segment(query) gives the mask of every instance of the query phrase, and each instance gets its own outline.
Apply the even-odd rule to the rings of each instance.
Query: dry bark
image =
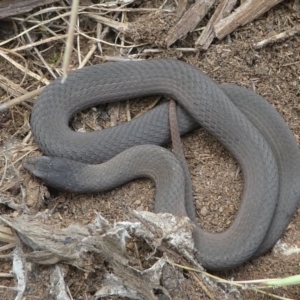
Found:
[[[216,10],[206,26],[204,30],[199,38],[196,42],[196,46],[199,46],[201,49],[206,50],[208,49],[215,36],[215,34],[213,30],[213,26],[220,20],[228,16],[237,2],[237,0],[223,0],[218,6]]]
[[[215,0],[197,0],[194,5],[191,6],[186,12],[176,25],[170,30],[168,35],[166,39],[166,42],[168,47],[174,43],[174,42],[194,29],[197,25],[203,18],[211,7],[214,4]]]
[[[56,2],[59,0],[0,0],[0,19],[24,13],[30,11],[35,8],[38,7]]]
[[[237,27],[242,26],[250,22],[258,17],[270,9],[277,4],[284,0],[248,0],[243,3],[240,7],[236,9],[236,11],[224,19],[220,20],[214,27],[214,30],[217,38],[220,39],[224,38],[227,35],[234,31]]]

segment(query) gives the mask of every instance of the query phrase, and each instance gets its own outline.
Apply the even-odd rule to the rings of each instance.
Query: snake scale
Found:
[[[300,154],[296,141],[288,126],[274,108],[264,99],[252,91],[232,85],[218,85],[198,69],[190,65],[176,60],[159,59],[155,60],[108,63],[87,67],[71,72],[63,85],[59,78],[47,86],[34,105],[31,118],[31,126],[34,137],[41,150],[46,156],[28,159],[24,166],[36,176],[43,179],[47,184],[58,189],[77,192],[100,191],[111,189],[137,177],[148,177],[153,179],[156,185],[155,212],[167,212],[179,216],[189,216],[195,224],[194,237],[196,251],[195,256],[204,267],[210,270],[222,270],[235,267],[250,259],[263,254],[271,248],[282,235],[297,207],[300,196]],[[179,126],[181,135],[201,126],[218,139],[236,159],[241,167],[244,180],[244,188],[240,208],[232,224],[224,233],[216,234],[204,231],[195,219],[193,200],[185,199],[185,179],[179,162],[172,153],[159,146],[167,143],[170,139],[170,129],[167,103],[161,104],[140,117],[127,123],[99,131],[86,133],[74,132],[69,127],[70,119],[78,112],[86,108],[106,103],[146,96],[151,95],[164,95],[176,100]]]

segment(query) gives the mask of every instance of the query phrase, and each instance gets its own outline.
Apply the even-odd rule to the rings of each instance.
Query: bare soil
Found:
[[[149,52],[142,58],[156,58],[160,57],[177,58],[201,69],[217,82],[236,84],[256,91],[274,106],[288,123],[300,147],[300,36],[294,36],[259,50],[254,50],[253,44],[274,34],[291,28],[300,24],[300,12],[292,8],[294,1],[285,1],[255,21],[237,30],[222,41],[215,41],[207,52],[193,51],[179,51],[174,48],[194,48],[194,43],[200,34],[197,30],[168,49],[163,48],[164,40],[167,29],[175,23],[172,17],[152,15],[142,13],[135,15],[128,14],[128,21],[144,25],[133,31],[132,38],[137,42],[150,42],[152,48],[160,49],[159,53]],[[33,141],[29,138],[24,142],[30,131],[29,119],[32,103],[28,102],[24,105],[18,106],[0,114],[0,143],[3,153],[0,159],[2,172],[5,164],[21,159],[13,168],[8,168],[4,176],[1,190],[19,198],[21,191],[25,192],[25,200],[32,214],[47,210],[52,211],[52,226],[64,227],[72,223],[86,224],[94,218],[94,211],[99,212],[111,222],[127,219],[129,209],[153,211],[154,184],[148,180],[136,180],[112,191],[95,195],[80,195],[61,193],[48,189],[40,182],[33,178],[23,170],[21,157],[28,152],[26,148]],[[243,189],[243,181],[239,166],[223,146],[203,130],[199,129],[183,138],[185,151],[192,177],[199,221],[205,229],[215,232],[223,231],[229,226],[239,207],[239,203]],[[281,277],[299,274],[300,266],[299,250],[300,246],[300,212],[298,208],[280,243],[270,253],[229,272],[217,274],[224,278],[238,280],[246,280]],[[127,120],[128,104],[124,103],[93,110],[75,117],[74,127],[89,130],[97,130],[114,124],[118,124]],[[90,273],[65,265],[66,282],[74,299],[92,299],[93,294],[101,284],[101,267]],[[50,299],[47,290],[48,275],[47,266],[35,266],[30,273],[29,286],[26,299]],[[185,283],[182,287],[190,299],[209,299],[192,275],[184,272]],[[0,66],[1,74],[19,85],[24,76],[5,60],[0,57]],[[129,107],[132,118],[149,107],[156,99],[148,99],[147,101],[135,100],[130,102]],[[293,299],[300,299],[300,285],[273,290],[273,293]],[[58,41],[53,49],[46,52],[45,58],[50,62],[54,54],[63,52],[63,44]],[[241,293],[242,299],[272,299],[244,289]],[[103,53],[108,56],[116,56],[120,54],[112,47],[103,45]],[[21,87],[33,89],[37,87],[31,79],[25,79]],[[27,60],[30,69],[36,69],[36,58],[28,55]],[[1,261],[1,272],[9,272],[11,266],[10,262]],[[85,55],[89,50],[90,44],[81,39],[81,50]],[[91,64],[100,63],[104,61],[97,52],[91,59]],[[1,279],[1,286],[13,286],[13,279]],[[161,2],[149,0],[143,6],[158,7]],[[2,299],[9,299],[13,296],[3,289],[0,293]],[[16,214],[11,209],[1,206],[1,213]],[[296,249],[293,254],[286,254],[283,247]],[[0,88],[0,100],[7,97],[6,92]],[[76,54],[72,58],[72,66],[77,67]],[[114,40],[114,34],[110,34],[107,39]],[[206,21],[197,27],[201,28]]]

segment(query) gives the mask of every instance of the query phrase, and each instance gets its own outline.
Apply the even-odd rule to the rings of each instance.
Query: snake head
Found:
[[[48,186],[52,187],[58,190],[71,191],[76,192],[77,183],[74,179],[74,171],[72,167],[72,161],[62,158],[42,156],[41,157],[29,158],[25,161],[23,165],[26,170],[33,175],[38,178],[45,182]]]

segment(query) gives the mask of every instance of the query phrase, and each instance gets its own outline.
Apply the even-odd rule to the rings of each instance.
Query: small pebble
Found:
[[[143,205],[141,205],[137,207],[136,210],[139,211],[144,211],[145,210]]]
[[[232,212],[236,210],[235,209],[234,205],[229,205],[229,208]]]
[[[201,215],[205,217],[208,213],[208,211],[206,207],[202,207],[202,208],[200,212]]]
[[[141,205],[141,201],[140,200],[136,200],[134,203],[134,205],[138,206]]]

